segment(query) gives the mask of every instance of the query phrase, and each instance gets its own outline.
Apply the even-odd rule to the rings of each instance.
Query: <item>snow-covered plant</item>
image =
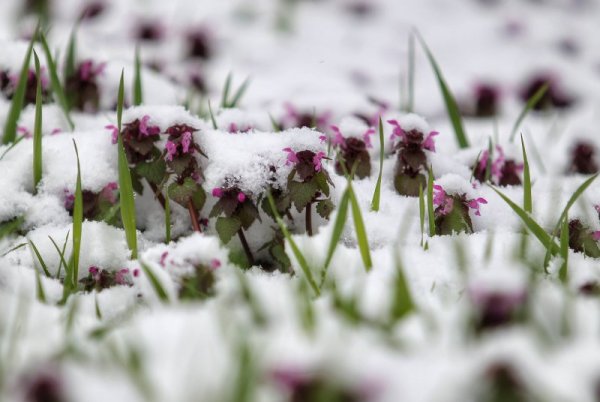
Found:
[[[375,132],[373,128],[369,128],[363,135],[362,138],[352,137],[344,137],[337,126],[330,126],[335,135],[331,141],[333,147],[339,150],[335,160],[335,170],[337,174],[344,175],[353,171],[356,177],[360,179],[370,176],[371,170],[371,163],[368,148],[372,148],[371,137]]]
[[[578,219],[573,219],[568,222],[569,247],[576,252],[583,253],[589,257],[598,258],[600,257],[600,248],[597,241],[600,240],[600,231],[593,231]]]
[[[412,129],[406,132],[395,119],[387,122],[394,127],[392,135],[390,139],[396,141],[394,148],[397,154],[397,161],[395,166],[394,181],[394,187],[399,194],[414,197],[418,197],[419,193],[419,187],[426,188],[426,177],[424,173],[427,169],[427,156],[425,151],[435,152],[435,144],[434,139],[439,133],[435,131],[431,131],[427,136],[417,129]]]
[[[7,99],[13,99],[17,90],[19,83],[19,75],[15,73],[11,73],[9,70],[0,71],[0,90]],[[27,73],[25,88],[24,99],[25,105],[31,104],[35,104],[36,99],[37,76],[34,70],[30,69]],[[44,104],[50,100],[50,88],[48,76],[45,68],[40,69],[42,89],[42,100]]]
[[[181,300],[202,300],[211,297],[215,294],[215,285],[216,281],[215,270],[219,269],[221,262],[215,259],[211,261],[211,265],[198,264],[194,265],[192,270],[190,273],[183,275],[179,278],[179,290],[178,295]]]
[[[500,145],[495,146],[496,155],[490,156],[490,152],[486,150],[482,152],[473,171],[475,179],[482,183],[486,181],[486,176],[488,173],[488,164],[489,166],[489,178],[493,183],[501,186],[516,185],[522,185],[521,179],[519,174],[523,171],[524,165],[511,158],[506,158],[503,149]],[[490,160],[490,158],[494,158],[496,159]]]
[[[88,270],[88,276],[78,281],[82,286],[84,291],[89,292],[93,290],[99,292],[105,289],[115,286],[132,286],[131,277],[129,269],[125,268],[115,271],[100,268],[92,265]]]
[[[435,207],[435,233],[438,235],[450,235],[454,233],[473,233],[473,228],[469,210],[473,209],[476,215],[480,216],[480,204],[487,204],[487,200],[481,197],[471,199],[467,199],[467,194],[447,194],[441,185],[433,185],[434,195],[433,202]]]
[[[288,177],[287,188],[289,192],[291,200],[298,212],[305,211],[305,221],[306,233],[312,237],[312,213],[311,208],[313,203],[316,203],[316,210],[323,218],[327,219],[333,209],[333,204],[329,198],[330,192],[329,185],[334,185],[328,173],[324,168],[322,164],[323,159],[327,159],[323,151],[315,152],[308,150],[297,152],[288,147],[282,150],[287,153],[287,159],[286,164],[294,166]]]
[[[283,128],[300,128],[305,127],[314,128],[320,131],[323,131],[329,128],[331,117],[331,112],[327,111],[318,114],[316,111],[300,111],[297,107],[290,103],[285,103],[284,105],[286,113],[281,120],[278,125]]]
[[[116,182],[109,183],[98,192],[87,190],[82,190],[83,212],[83,217],[88,220],[105,220],[114,225],[120,226],[119,217],[114,208],[117,202],[118,186]],[[75,195],[68,190],[65,190],[65,196],[64,205],[66,210],[72,215],[74,205]]]
[[[576,101],[575,98],[568,94],[559,86],[557,77],[550,73],[545,72],[541,72],[532,76],[524,85],[520,93],[522,101],[526,102],[533,98],[536,93],[546,86],[547,88],[538,101],[532,106],[534,110],[540,111],[547,110],[568,108]]]
[[[87,59],[81,62],[77,65],[72,75],[66,78],[65,89],[65,94],[69,103],[69,108],[89,113],[93,113],[98,111],[100,107],[100,90],[97,83],[97,78],[104,73],[105,63],[96,63],[92,60]]]
[[[585,141],[578,141],[573,147],[570,152],[570,163],[568,167],[568,172],[574,174],[593,174],[598,172],[598,165],[596,159],[596,147],[591,142]]]

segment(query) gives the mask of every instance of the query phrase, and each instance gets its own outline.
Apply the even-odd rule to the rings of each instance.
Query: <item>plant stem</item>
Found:
[[[195,232],[202,232],[199,223],[197,212],[194,207],[194,206],[191,199],[188,203],[188,209],[192,223],[192,226]]]
[[[305,220],[306,232],[309,236],[313,236],[312,229],[312,216],[311,209],[312,203],[309,202],[306,206],[305,216]]]
[[[156,184],[147,181],[154,194],[155,197],[160,203],[164,210],[165,208],[166,202],[164,197],[162,193]]]
[[[244,233],[242,228],[240,228],[237,233],[249,263],[252,267],[254,264],[254,259],[251,251],[248,244]]]

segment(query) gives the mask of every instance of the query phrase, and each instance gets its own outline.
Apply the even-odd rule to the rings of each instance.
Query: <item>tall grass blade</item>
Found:
[[[304,256],[291,236],[284,221],[280,217],[272,196],[269,191],[267,195],[272,212],[285,238],[289,243],[293,253],[308,282],[317,297],[320,295],[320,290],[312,274],[312,272]]]
[[[218,126],[214,115],[210,100],[208,100],[208,104],[209,114],[213,128],[214,130],[218,130]]]
[[[141,105],[143,102],[143,93],[142,82],[141,67],[140,50],[138,45],[135,51],[135,67],[134,78],[133,97],[134,105],[137,106]]]
[[[424,244],[425,222],[425,198],[423,190],[423,188],[420,184],[419,189],[419,219],[421,235],[420,245],[422,248]]]
[[[62,85],[59,78],[56,65],[51,53],[47,40],[44,34],[40,32],[40,39],[45,55],[52,91],[61,108],[71,130],[74,130],[74,124],[70,115],[70,108]]]
[[[415,70],[415,36],[413,32],[409,33],[408,50],[408,78],[407,76],[408,84],[408,93],[406,111],[411,114],[414,110],[414,104],[415,98],[414,94]]]
[[[68,264],[66,260],[64,255],[65,251],[66,241],[65,243],[62,250],[60,249],[54,239],[50,236],[48,236],[55,249],[59,255],[60,259],[60,263],[55,277],[58,279],[60,276],[61,270],[64,265],[66,271],[68,268]],[[67,238],[69,234],[70,233],[67,233]]]
[[[568,278],[568,266],[569,244],[569,225],[568,214],[563,221],[560,236],[560,254],[562,259],[562,263],[559,272],[559,278],[561,282],[566,283]]]
[[[46,264],[38,249],[35,245],[30,239],[28,242],[36,257],[44,273],[47,277],[51,277],[50,273]]]
[[[527,213],[531,214],[533,208],[532,193],[532,189],[530,171],[528,159],[524,142],[522,134],[521,136],[521,140],[523,160],[523,208]]]
[[[224,86],[223,92],[222,94],[221,107],[222,109],[227,108],[230,90],[231,89],[232,75],[230,72],[227,76]]]
[[[326,280],[328,269],[336,249],[339,244],[347,220],[349,199],[349,192],[346,190],[343,195],[339,204],[335,222],[326,257],[321,276],[320,287],[322,287],[325,280]]]
[[[395,252],[395,257],[396,273],[390,311],[390,316],[392,324],[396,323],[398,321],[414,310],[415,307],[404,271],[404,268],[400,256]]]
[[[548,90],[549,86],[547,83],[537,90],[527,102],[524,108],[519,115],[513,126],[511,130],[510,141],[512,142],[520,126],[527,115],[539,102]]]
[[[118,140],[118,162],[119,184],[120,195],[119,199],[121,216],[128,246],[131,251],[131,259],[137,259],[137,243],[136,222],[134,193],[129,165],[125,152],[123,142],[121,131],[124,96],[124,73],[122,70],[120,81],[118,96],[117,117],[119,133]]]
[[[417,31],[415,35],[418,39],[425,52],[434,71],[446,106],[447,112],[452,124],[457,142],[460,148],[469,148],[469,143],[463,125],[462,119],[458,105],[447,84],[444,78],[440,68],[430,50],[421,36]]]
[[[75,24],[71,33],[67,47],[67,51],[64,63],[63,76],[63,82],[67,83],[67,80],[75,74],[76,70],[76,60],[77,38],[77,34],[78,24]]]
[[[238,106],[238,104],[245,93],[250,83],[250,79],[248,78],[247,78],[238,89],[230,102],[228,102],[228,107],[230,108],[234,108]]]
[[[35,68],[37,80],[36,88],[35,114],[33,136],[33,176],[34,192],[37,192],[38,185],[42,178],[42,93],[41,72],[39,59],[37,53],[33,50],[35,64]]]
[[[427,191],[427,206],[428,216],[429,236],[432,237],[435,235],[435,219],[433,197],[433,172],[430,166],[428,174]]]
[[[567,217],[569,211],[572,206],[577,200],[596,179],[600,173],[597,173],[583,182],[576,190],[571,196],[568,201],[562,212],[556,225],[553,232],[553,235],[556,235],[562,223]]]
[[[171,215],[170,200],[169,202],[170,197],[165,197],[165,240],[167,244],[171,242]]]
[[[83,200],[81,178],[80,160],[77,146],[74,139],[73,141],[77,160],[77,177],[73,211],[72,242],[72,252],[70,262],[70,270],[69,268],[70,280],[69,285],[71,290],[77,289],[79,266],[82,233],[83,215]]]
[[[40,274],[38,270],[35,270],[36,284],[36,296],[38,301],[42,303],[46,303],[47,300],[46,297]]]
[[[145,264],[144,262],[140,262],[141,267],[148,279],[151,285],[160,301],[165,302],[169,302],[169,298],[167,293],[160,281],[156,276],[150,267]]]
[[[372,266],[371,254],[364,222],[359,204],[351,184],[351,181],[348,181],[348,190],[352,214],[360,253],[367,272],[371,270]]]
[[[39,31],[39,25],[38,27],[33,35],[26,53],[20,72],[16,89],[12,99],[9,111],[6,120],[4,128],[4,134],[2,140],[2,144],[8,144],[14,142],[16,138],[18,121],[22,110],[24,106],[26,88],[27,84],[30,63],[33,50],[33,45]]]
[[[385,156],[384,141],[384,137],[382,121],[381,117],[379,117],[379,129],[380,151],[380,155],[379,172],[378,177],[371,204],[371,210],[377,212],[379,211],[380,205],[381,190],[383,169],[383,165]]]

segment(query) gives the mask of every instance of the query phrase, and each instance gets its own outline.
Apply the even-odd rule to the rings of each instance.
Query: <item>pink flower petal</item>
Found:
[[[367,148],[372,148],[372,145],[371,136],[374,135],[375,131],[373,128],[369,128],[363,135],[363,141],[364,141]]]
[[[188,153],[190,149],[191,141],[192,143],[192,134],[189,132],[185,132],[183,135],[181,143],[182,143],[183,153]]]
[[[317,172],[321,171],[322,167],[322,160],[325,156],[325,154],[323,151],[319,151],[313,158],[313,164],[315,168],[316,173]]]
[[[165,146],[167,153],[166,158],[168,161],[172,161],[174,156],[177,154],[177,145],[173,142],[169,140],[166,144]]]
[[[436,151],[435,146],[434,138],[432,138],[440,134],[436,131],[431,131],[425,139],[422,144],[423,148],[430,151],[434,152]]]
[[[287,147],[288,148],[284,148],[283,151],[288,153],[287,158],[286,165],[289,165],[290,163],[294,163],[294,164],[299,162],[299,160],[296,154],[291,148]]]
[[[219,198],[223,196],[223,189],[221,188],[213,188],[212,192],[212,196]]]
[[[246,200],[246,196],[243,192],[239,192],[241,193],[238,193],[237,198],[240,203],[242,203]]]

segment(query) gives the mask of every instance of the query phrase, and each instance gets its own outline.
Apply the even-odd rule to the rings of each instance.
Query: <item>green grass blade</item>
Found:
[[[533,208],[532,193],[532,189],[530,171],[528,159],[524,142],[522,134],[521,136],[521,140],[524,170],[523,168],[523,208],[526,212],[531,214]]]
[[[223,92],[222,94],[221,107],[222,109],[227,108],[230,90],[231,89],[232,75],[230,72],[227,76],[224,86]]]
[[[13,233],[18,231],[25,220],[24,216],[19,216],[7,221],[0,223],[0,239],[1,239]]]
[[[469,143],[463,125],[462,119],[459,108],[455,99],[451,92],[433,55],[423,39],[417,31],[415,34],[424,50],[435,73],[446,106],[447,112],[452,124],[457,142],[460,148],[469,148]]]
[[[208,105],[209,113],[213,129],[218,130],[218,126],[213,112],[210,100],[208,100]]]
[[[77,38],[77,34],[78,24],[75,24],[71,33],[67,47],[67,51],[64,64],[63,77],[63,82],[67,82],[68,78],[74,75],[76,71],[76,58]]]
[[[489,139],[488,142],[488,155],[486,163],[486,168],[484,176],[484,182],[490,182],[491,178],[492,168],[492,161],[494,156],[493,153],[493,147],[491,139]]]
[[[569,227],[568,214],[563,221],[560,236],[560,254],[562,259],[562,263],[559,272],[559,278],[561,282],[566,283],[568,278],[568,266],[569,244]]]
[[[48,237],[52,243],[60,257],[60,263],[55,277],[58,278],[60,277],[61,270],[64,265],[66,271],[68,268],[68,264],[65,258],[64,253],[64,246],[62,252],[61,250],[58,246],[54,239],[50,236],[48,236]]]
[[[422,185],[420,185],[419,188],[419,217],[421,236],[420,244],[422,248],[424,244],[425,222],[425,198]]]
[[[72,243],[72,252],[70,264],[71,268],[69,273],[71,274],[70,285],[73,290],[77,288],[79,267],[79,262],[81,245],[83,218],[83,202],[81,178],[80,160],[77,146],[74,139],[73,141],[77,160],[77,177],[73,212]]]
[[[36,282],[36,296],[38,300],[42,303],[46,303],[47,300],[41,279],[41,277],[39,271],[35,270]]]
[[[367,272],[370,271],[373,265],[372,263],[367,235],[364,222],[359,204],[351,184],[351,181],[348,181],[348,190],[351,208],[355,229],[358,245],[365,268]]]
[[[427,206],[428,216],[429,236],[432,237],[435,235],[435,219],[433,197],[433,172],[430,166],[428,174],[427,191]]]
[[[510,141],[512,142],[520,126],[527,115],[530,111],[532,109],[536,106],[548,90],[549,86],[547,83],[537,90],[527,102],[524,108],[519,115],[512,128],[510,137]]]
[[[38,249],[35,245],[30,239],[28,242],[36,257],[44,273],[47,277],[51,277],[50,273],[46,264]]]
[[[45,55],[52,91],[60,106],[71,130],[74,130],[74,124],[71,118],[69,104],[59,78],[56,65],[51,53],[47,40],[44,34],[40,32],[40,39]]]
[[[571,196],[562,212],[556,225],[553,232],[553,235],[556,235],[563,221],[567,216],[569,211],[572,206],[577,200],[585,191],[596,179],[600,173],[597,173],[583,182],[576,190]]]
[[[554,255],[559,252],[559,246],[555,243],[553,239],[527,212],[494,187],[490,186],[513,210],[520,218],[527,227],[549,251]]]
[[[378,177],[371,204],[371,210],[376,212],[379,211],[380,206],[381,188],[382,182],[383,166],[385,155],[384,142],[384,138],[382,120],[379,116],[379,128],[380,150],[380,155],[379,172]]]
[[[295,257],[303,272],[309,284],[313,290],[316,296],[320,296],[320,291],[318,286],[316,282],[313,277],[312,272],[304,256],[291,236],[284,221],[280,217],[278,212],[274,201],[272,196],[269,191],[267,195],[271,209],[276,221],[289,244]]]
[[[23,136],[17,137],[17,139],[9,146],[8,146],[6,150],[0,156],[0,160],[2,160],[7,153],[11,150],[20,142],[25,138],[25,135],[21,135]]]
[[[135,51],[135,67],[134,80],[133,95],[134,105],[137,106],[141,105],[143,102],[143,92],[142,83],[141,66],[140,51],[138,46]]]
[[[349,192],[345,190],[340,202],[331,238],[329,244],[327,255],[322,271],[321,278],[320,287],[322,287],[325,280],[326,280],[328,269],[336,249],[339,244],[347,219],[349,199]]]
[[[125,153],[121,131],[124,96],[124,73],[122,70],[120,81],[118,96],[117,117],[119,133],[118,140],[118,166],[120,195],[119,199],[120,203],[120,208],[122,221],[126,236],[128,246],[131,251],[131,259],[137,259],[137,242],[136,223],[134,194],[131,175],[128,161]]]
[[[415,306],[406,277],[404,273],[404,268],[399,255],[395,253],[396,276],[394,282],[394,286],[391,304],[390,315],[392,324],[397,322],[415,309]]]
[[[238,106],[238,104],[245,93],[250,83],[250,79],[248,77],[242,84],[237,91],[234,96],[233,99],[229,102],[227,107],[232,108],[234,108]]]
[[[24,105],[27,82],[34,41],[37,36],[38,28],[32,37],[23,62],[19,76],[17,87],[14,94],[6,120],[4,128],[4,134],[2,140],[2,144],[6,144],[14,142],[16,139],[18,121]]]
[[[167,244],[171,242],[171,217],[170,200],[169,202],[170,197],[165,197],[165,240]]]
[[[33,50],[35,64],[35,68],[37,80],[36,89],[35,117],[33,135],[33,176],[34,192],[36,192],[38,185],[42,178],[42,95],[41,72],[39,59],[37,53]]]
[[[0,255],[0,257],[4,257],[10,253],[24,247],[28,245],[28,243],[22,243],[18,245],[14,247],[13,247],[7,251]]]
[[[144,262],[140,262],[141,267],[145,274],[148,278],[150,283],[158,297],[160,301],[165,302],[165,303],[169,302],[169,298],[167,293],[163,286],[154,273]]]

